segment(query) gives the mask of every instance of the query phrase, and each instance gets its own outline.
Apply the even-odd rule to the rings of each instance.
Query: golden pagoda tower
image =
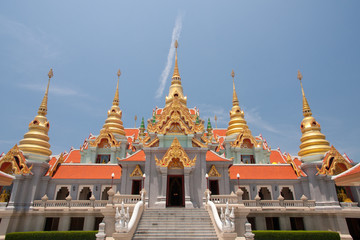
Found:
[[[181,103],[186,106],[187,102],[187,98],[183,93],[183,88],[181,84],[181,78],[179,72],[178,65],[178,61],[177,52],[178,44],[177,39],[174,44],[175,50],[176,51],[175,60],[174,70],[172,78],[171,85],[169,89],[169,94],[165,99],[165,107],[169,105],[173,101],[174,97],[178,97],[180,102]]]
[[[299,79],[301,87],[303,102],[303,114],[304,118],[301,123],[301,129],[302,135],[301,139],[300,150],[298,154],[302,159],[304,161],[303,157],[306,157],[316,155],[324,155],[330,148],[329,142],[325,139],[325,135],[321,133],[320,124],[316,121],[314,117],[312,117],[312,113],[305,95],[302,83],[302,76],[299,70],[297,78]]]
[[[111,108],[108,112],[108,116],[106,120],[102,130],[108,129],[111,133],[120,135],[125,136],[125,133],[122,120],[121,121],[122,116],[122,112],[119,107],[119,80],[121,73],[120,68],[117,73],[118,78],[116,90],[115,95],[113,100],[113,104]]]
[[[34,120],[29,123],[29,131],[25,134],[23,139],[19,142],[19,149],[22,150],[25,156],[28,155],[33,154],[48,157],[52,154],[50,147],[48,133],[50,125],[46,117],[47,113],[47,107],[48,95],[50,80],[53,76],[53,72],[51,68],[48,74],[49,79],[45,93],[42,101],[38,111],[38,115],[34,119]],[[37,157],[32,157],[35,159]]]
[[[226,136],[237,134],[241,132],[245,129],[248,129],[247,123],[244,118],[244,113],[239,106],[239,103],[238,98],[236,93],[234,80],[235,74],[233,70],[232,69],[231,77],[232,75],[233,83],[233,101],[232,99],[233,106],[230,112],[230,118],[229,125],[227,129]]]

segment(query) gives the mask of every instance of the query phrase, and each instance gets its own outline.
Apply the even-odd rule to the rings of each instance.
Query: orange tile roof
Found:
[[[215,137],[217,136],[221,137],[225,137],[226,135],[226,133],[227,129],[213,129],[213,133]]]
[[[99,164],[84,164],[80,165],[76,164],[63,164],[58,169],[53,177],[55,179],[111,179],[111,174],[114,173],[117,179],[121,177],[121,168],[119,165]]]
[[[241,165],[234,165],[229,168],[230,179],[237,179],[236,176],[238,172],[240,175],[240,179],[276,179],[296,179],[298,178],[293,169],[290,165],[280,164],[263,165],[247,164]]]
[[[145,151],[141,150],[137,152],[136,152],[127,158],[121,159],[121,161],[145,161],[146,157],[144,152]]]
[[[125,133],[127,137],[135,136],[134,137],[136,140],[137,138],[139,133],[139,129],[137,128],[125,128],[124,131],[125,129]]]
[[[206,161],[232,161],[228,159],[220,156],[214,152],[210,150],[208,152],[207,150],[206,157]]]
[[[270,159],[270,163],[287,163],[286,160],[286,156],[285,156],[278,150],[271,150]]]
[[[81,159],[81,157],[80,150],[78,149],[71,150],[68,154],[67,153],[64,157],[64,163],[80,163]]]

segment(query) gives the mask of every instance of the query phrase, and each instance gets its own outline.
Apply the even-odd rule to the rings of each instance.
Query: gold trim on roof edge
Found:
[[[90,142],[90,146],[93,147],[97,147],[100,143],[102,139],[107,139],[109,144],[110,144],[110,147],[119,147],[121,143],[120,141],[118,142],[109,128],[105,128],[100,131],[100,133],[95,140],[96,141]]]
[[[210,171],[209,169],[208,176],[211,177],[221,177],[221,175],[216,168],[215,165],[212,165]]]
[[[337,150],[334,146],[331,146],[331,147],[329,151],[326,155],[324,159],[322,164],[321,169],[317,168],[318,171],[316,175],[322,174],[331,175],[336,175],[348,169],[353,167]],[[346,168],[347,169],[343,169],[339,168],[339,164],[343,164]]]
[[[235,141],[229,144],[233,147],[237,147],[244,148],[243,143],[245,139],[249,139],[251,143],[254,147],[258,147],[260,145],[252,135],[250,130],[248,129],[242,129],[239,134]]]
[[[19,148],[16,144],[14,147],[10,149],[8,153],[0,160],[0,169],[4,163],[9,163],[11,164],[11,168],[6,168],[10,170],[11,171],[6,171],[4,168],[2,171],[8,174],[32,174],[31,170],[33,166],[28,167],[26,163],[26,161]],[[19,163],[16,162],[15,157],[18,158]]]
[[[155,156],[156,165],[160,167],[168,167],[171,161],[172,163],[173,159],[178,159],[183,165],[185,167],[191,167],[195,166],[196,162],[196,156],[191,161],[185,151],[182,147],[178,139],[175,137],[171,145],[161,160],[160,160]]]
[[[136,165],[135,169],[133,171],[130,175],[130,177],[142,177],[143,175],[143,171],[142,173],[141,169],[139,165]]]

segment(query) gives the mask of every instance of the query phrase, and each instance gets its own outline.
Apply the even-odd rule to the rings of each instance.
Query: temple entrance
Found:
[[[167,207],[184,207],[184,180],[183,175],[168,175],[167,193],[166,204]]]

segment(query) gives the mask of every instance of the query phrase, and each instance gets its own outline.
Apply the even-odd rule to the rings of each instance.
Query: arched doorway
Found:
[[[84,187],[80,192],[79,196],[79,200],[89,200],[92,194],[92,193],[89,187]]]
[[[289,187],[283,187],[281,191],[281,195],[284,199],[285,200],[294,200],[294,197],[292,192]]]
[[[266,187],[261,187],[259,191],[259,196],[261,200],[271,200],[271,194],[268,188]]]
[[[68,187],[61,187],[57,193],[56,198],[56,200],[65,200],[66,198],[69,194],[69,192]]]

